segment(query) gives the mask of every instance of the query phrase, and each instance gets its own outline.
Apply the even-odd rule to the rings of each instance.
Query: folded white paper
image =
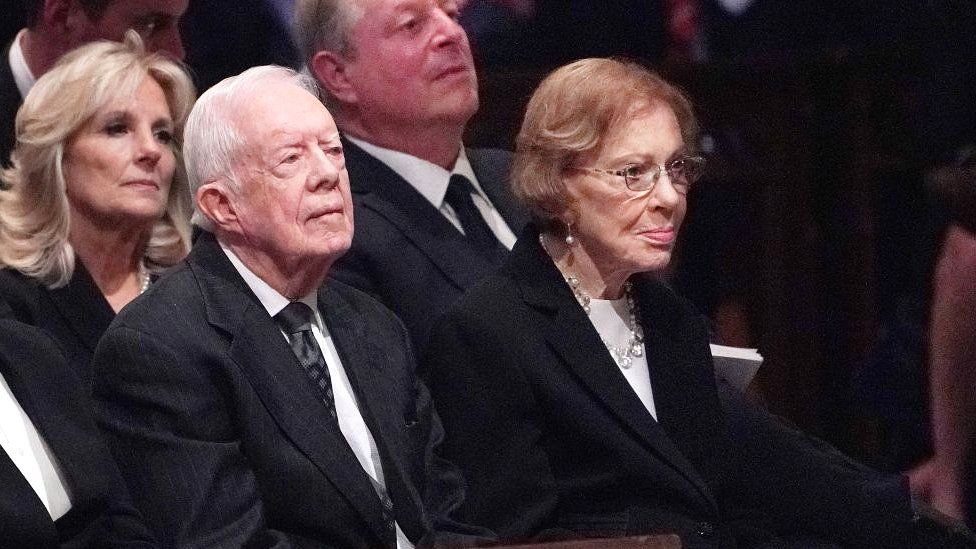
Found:
[[[710,348],[713,359],[716,377],[727,382],[740,391],[744,391],[755,376],[763,361],[763,357],[758,353],[757,349],[752,349],[710,344]]]

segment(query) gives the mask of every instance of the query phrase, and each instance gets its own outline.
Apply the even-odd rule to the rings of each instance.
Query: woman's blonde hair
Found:
[[[607,136],[629,118],[636,106],[662,104],[670,108],[677,119],[688,154],[696,151],[698,126],[689,100],[682,91],[646,68],[632,61],[604,58],[589,58],[576,61],[552,71],[539,85],[528,103],[525,116],[516,141],[516,153],[512,171],[512,185],[514,193],[531,211],[535,219],[544,229],[560,231],[554,220],[574,206],[564,183],[564,175],[584,153],[598,150]]]
[[[64,55],[55,66],[40,78],[28,94],[16,117],[16,146],[11,155],[11,167],[0,173],[5,188],[0,191],[0,265],[15,269],[53,288],[67,284],[74,271],[74,251],[68,240],[70,223],[63,164],[65,146],[72,136],[98,111],[118,98],[133,96],[148,75],[163,89],[174,123],[174,150],[176,165],[165,214],[152,228],[145,254],[146,266],[157,272],[180,261],[189,250],[191,202],[180,152],[183,126],[196,95],[192,81],[179,63],[160,55],[147,53],[137,33],[128,31],[122,43],[103,41],[88,44]]]

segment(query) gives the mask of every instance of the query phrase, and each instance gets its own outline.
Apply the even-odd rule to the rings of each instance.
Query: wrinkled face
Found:
[[[350,32],[351,57],[347,63],[348,77],[355,88],[356,100],[364,116],[404,125],[446,122],[463,126],[478,108],[477,80],[468,39],[457,21],[460,2],[456,0],[358,0],[363,13]]]
[[[163,90],[155,80],[147,76],[133,96],[119,98],[104,106],[69,138],[65,145],[63,168],[68,199],[73,215],[83,216],[95,225],[115,227],[154,222],[162,217],[165,211],[176,164],[173,146],[173,121]]]
[[[676,189],[668,175],[664,172],[652,190],[639,192],[628,189],[622,176],[571,169],[566,176],[567,191],[577,203],[572,229],[580,245],[601,272],[630,274],[662,269],[669,263],[676,236],[686,211],[686,196]],[[605,136],[601,147],[576,161],[576,167],[622,170],[629,166],[663,165],[685,152],[679,124],[670,108],[661,103],[636,105],[627,121]]]
[[[337,258],[350,247],[353,230],[353,212],[348,178],[338,131],[332,117],[318,99],[296,85],[284,82],[261,83],[261,89],[238,114],[237,126],[245,143],[236,164],[235,173],[241,187],[240,193],[231,197],[243,239],[249,247],[271,257],[280,265],[294,265],[298,262]]]
[[[116,0],[109,5],[97,20],[83,19],[84,27],[80,43],[101,39],[107,39],[117,41],[121,40],[126,30],[132,29],[140,34],[148,51],[159,51],[167,53],[178,59],[183,60],[185,54],[178,27],[179,20],[187,8],[189,0]]]

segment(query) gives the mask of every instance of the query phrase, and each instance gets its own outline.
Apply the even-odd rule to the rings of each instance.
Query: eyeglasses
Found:
[[[687,193],[691,185],[703,175],[706,160],[700,156],[681,156],[670,161],[663,165],[630,165],[618,170],[582,167],[578,168],[583,171],[606,174],[623,177],[626,185],[631,190],[641,192],[652,190],[659,180],[663,172],[667,173],[675,190],[683,194]]]

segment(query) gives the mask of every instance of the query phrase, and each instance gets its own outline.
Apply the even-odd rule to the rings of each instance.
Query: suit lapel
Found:
[[[57,530],[47,510],[30,485],[4,450],[0,447],[0,484],[3,488],[4,494],[0,501],[0,514],[3,518],[0,528],[5,535],[31,547],[59,547]]]
[[[43,503],[26,479],[4,450],[0,448],[0,484],[5,495],[0,500],[0,517],[4,518],[0,528],[20,541],[38,547],[58,547],[58,535],[55,525]],[[8,339],[0,343],[0,371],[18,402],[30,418],[35,428],[52,449],[56,457],[60,448],[60,438],[52,435],[50,427],[57,431],[59,418],[48,417],[38,408],[32,390],[37,389],[44,390],[46,380],[40,379],[36,385],[29,375],[33,367],[30,347],[16,334],[7,332]],[[62,471],[70,477],[70,469],[62,467]],[[15,529],[19,534],[12,534]],[[69,491],[75,486],[69,486]]]
[[[390,398],[390,388],[402,384],[402,380],[390,375],[391,369],[387,367],[386,351],[371,336],[362,316],[357,314],[335,291],[333,286],[328,283],[319,291],[319,307],[356,396],[359,409],[372,435],[382,458],[383,471],[386,489],[399,507],[394,511],[401,528],[413,539],[419,539],[425,530],[423,524],[420,498],[408,480],[409,476],[399,456],[409,456],[409,450],[399,446],[400,434],[404,428],[404,413],[396,405],[396,400]],[[411,509],[401,508],[408,501],[412,503]],[[388,345],[396,342],[382,342]]]
[[[716,504],[713,496],[693,464],[687,459],[662,427],[647,411],[611,358],[604,345],[558,270],[545,254],[537,240],[537,233],[533,228],[524,232],[513,252],[512,264],[519,265],[512,272],[518,282],[522,296],[528,305],[540,311],[548,320],[537,326],[548,343],[565,365],[608,411],[641,441],[649,449],[691,484],[712,505]]]
[[[471,286],[494,267],[465,241],[462,234],[432,205],[412,186],[383,163],[346,139],[344,145],[348,171],[353,192],[360,200],[362,207],[371,209],[395,226],[449,279],[461,289]]]
[[[315,421],[314,417],[323,417],[327,412],[306,378],[302,368],[278,328],[227,258],[212,235],[205,233],[198,240],[188,262],[198,278],[210,323],[231,337],[229,355],[246,376],[271,416],[290,440],[336,487],[374,530],[379,539],[386,539],[388,533],[377,496],[365,473],[336,424],[331,421]]]
[[[114,318],[115,313],[93,280],[80,259],[76,257],[74,274],[66,286],[48,291],[55,308],[89,351],[93,354],[100,339]]]
[[[676,300],[663,285],[646,280],[640,280],[635,284],[636,298],[640,311],[650,376],[660,423],[684,455],[696,465],[696,470],[708,479],[713,481],[713,465],[715,441],[722,440],[721,427],[722,420],[711,358],[707,348],[707,334],[704,326],[677,320],[688,316],[677,310]]]

